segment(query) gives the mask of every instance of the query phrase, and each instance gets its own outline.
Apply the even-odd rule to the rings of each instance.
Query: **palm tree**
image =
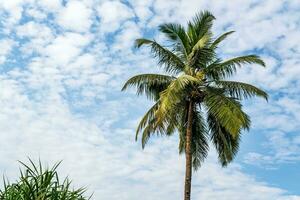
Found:
[[[186,28],[179,24],[167,23],[159,26],[159,31],[163,33],[168,40],[164,46],[154,40],[142,39],[137,39],[135,44],[137,48],[145,45],[150,47],[151,51],[166,74],[143,74],[132,77],[125,84],[121,90],[125,90],[129,87],[136,87],[138,95],[144,94],[155,103],[147,112],[138,125],[136,135],[136,140],[140,132],[142,136],[142,147],[144,148],[150,136],[156,134],[169,136],[179,132],[179,153],[185,153],[186,161],[184,200],[190,200],[191,192],[192,166],[196,171],[207,156],[210,142],[215,146],[221,166],[225,166],[232,161],[238,150],[241,131],[250,129],[250,118],[242,109],[241,100],[256,96],[268,99],[267,93],[252,85],[240,82],[224,80],[235,74],[237,68],[245,64],[257,64],[265,67],[264,61],[255,55],[249,55],[237,57],[222,61],[216,54],[217,46],[234,31],[227,32],[218,37],[214,38],[211,30],[215,17],[208,11],[198,13],[188,24]]]
[[[3,200],[59,200],[87,200],[91,198],[84,196],[85,190],[84,188],[76,189],[76,190],[71,188],[71,181],[66,178],[62,181],[60,181],[57,171],[56,172],[59,163],[55,165],[50,169],[44,169],[39,161],[38,165],[34,164],[29,158],[30,165],[25,164],[20,162],[26,170],[20,171],[21,175],[19,180],[15,183],[11,184],[4,180],[4,189],[0,191],[0,199]]]

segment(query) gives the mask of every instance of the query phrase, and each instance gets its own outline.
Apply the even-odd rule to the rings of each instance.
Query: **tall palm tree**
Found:
[[[241,100],[256,96],[261,97],[267,100],[267,93],[252,85],[240,82],[224,80],[235,74],[237,68],[245,64],[257,64],[265,67],[264,61],[255,55],[249,55],[237,57],[222,61],[216,54],[217,46],[234,31],[227,32],[214,39],[211,28],[215,17],[208,11],[198,13],[185,27],[179,24],[172,23],[162,24],[159,29],[168,39],[164,46],[153,40],[143,39],[137,39],[135,44],[137,48],[145,45],[150,47],[151,51],[166,74],[143,74],[132,77],[125,84],[122,90],[126,90],[130,86],[136,87],[138,95],[144,94],[155,103],[147,112],[138,125],[136,135],[136,140],[140,132],[142,136],[142,145],[143,149],[151,134],[170,135],[179,132],[179,153],[185,153],[186,161],[184,200],[190,200],[191,192],[192,166],[196,171],[208,154],[210,141],[215,146],[221,166],[225,166],[232,161],[238,150],[241,131],[250,129],[250,118],[242,109]]]

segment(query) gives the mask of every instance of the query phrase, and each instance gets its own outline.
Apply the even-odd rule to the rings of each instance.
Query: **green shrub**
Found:
[[[56,170],[60,163],[54,165],[51,169],[43,168],[40,160],[37,166],[34,162],[29,159],[30,163],[29,165],[20,162],[24,170],[20,170],[20,176],[19,180],[15,183],[9,183],[4,180],[4,189],[0,191],[0,200],[87,200],[91,198],[84,195],[85,189],[83,188],[75,189],[71,188],[71,181],[67,178],[63,179],[63,181],[60,181],[58,174]]]

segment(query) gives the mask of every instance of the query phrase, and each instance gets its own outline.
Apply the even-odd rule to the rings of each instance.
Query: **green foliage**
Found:
[[[199,81],[198,79],[192,76],[185,74],[183,74],[176,79],[172,81],[164,91],[160,92],[160,105],[158,111],[158,112],[161,117],[157,119],[162,119],[167,115],[171,114],[174,112],[169,112],[175,107],[182,103],[182,101],[185,101],[186,93],[188,93],[192,86],[197,84]]]
[[[250,120],[248,116],[242,110],[242,106],[240,102],[235,99],[236,98],[226,96],[220,92],[213,89],[207,88],[209,92],[208,93],[205,97],[203,101],[204,104],[208,112],[209,113],[215,117],[218,121],[226,130],[229,133],[234,137],[235,137],[239,134],[241,129],[249,129],[250,127]]]
[[[245,83],[233,81],[215,81],[216,85],[225,90],[224,91],[225,93],[226,91],[229,95],[238,99],[242,99],[245,98],[245,99],[257,96],[266,99],[264,100],[268,100],[268,96],[267,93],[260,89],[252,85]]]
[[[138,96],[139,95],[144,94],[150,99],[157,100],[159,97],[159,93],[164,90],[166,89],[166,88],[175,77],[167,76],[169,75],[149,74],[142,74],[133,77],[128,80],[124,86],[123,85],[122,91],[126,90],[128,87],[132,86],[136,87]]]
[[[232,161],[238,150],[239,146],[240,134],[237,134],[235,137],[230,134],[222,124],[215,118],[213,114],[209,113],[208,114],[207,120],[211,135],[211,139],[215,147],[218,154],[219,159],[222,166],[226,166],[228,163]]]
[[[137,136],[142,133],[142,143],[143,149],[152,134],[164,135],[168,136],[178,132],[179,134],[179,152],[184,154],[185,144],[185,138],[187,126],[187,115],[189,102],[193,102],[192,141],[192,153],[194,170],[198,168],[207,156],[210,141],[215,146],[221,164],[225,166],[232,161],[238,150],[240,137],[242,132],[250,128],[250,118],[242,109],[241,100],[254,97],[259,97],[267,100],[268,96],[266,92],[250,84],[225,80],[235,74],[238,68],[246,65],[255,64],[265,67],[265,63],[256,55],[246,55],[228,59],[224,61],[215,54],[219,44],[225,40],[233,31],[226,32],[215,38],[212,33],[212,27],[215,17],[208,11],[198,13],[187,25],[187,28],[179,24],[170,23],[159,25],[159,31],[166,35],[168,47],[151,40],[145,39],[136,39],[136,47],[139,48],[144,45],[150,47],[152,54],[158,61],[159,66],[169,75],[149,74],[138,75],[133,77],[126,82],[122,90],[125,90],[132,86],[137,89],[137,94],[144,94],[155,103],[144,116],[138,126],[137,131]]]
[[[215,18],[211,13],[207,11],[202,11],[204,12],[197,13],[193,19],[192,21],[188,22],[188,28],[187,32],[193,47],[199,40],[207,35],[211,35],[211,29],[213,24],[213,20],[215,20]]]
[[[159,26],[159,30],[163,33],[164,33],[166,37],[170,40],[177,55],[179,55],[181,59],[186,60],[187,58],[187,51],[189,51],[190,47],[188,35],[187,35],[183,26],[179,24],[167,23],[169,24],[163,24]]]
[[[257,64],[262,66],[265,67],[265,63],[258,56],[254,55],[249,55],[245,56],[242,56],[234,58],[228,59],[227,61],[221,62],[220,63],[220,59],[217,59],[212,62],[212,64],[203,69],[208,78],[210,78],[214,80],[217,80],[227,78],[235,74],[238,66],[239,67],[240,67],[245,64]]]
[[[20,176],[19,180],[15,183],[9,183],[4,180],[4,189],[0,191],[0,199],[3,200],[87,200],[91,197],[84,197],[85,190],[84,188],[76,189],[71,188],[71,182],[67,177],[61,182],[58,176],[57,169],[60,163],[54,165],[51,169],[43,168],[41,162],[38,163],[38,165],[34,164],[29,158],[30,164],[28,165],[22,162],[20,162],[25,169],[22,171],[20,171]]]
[[[210,48],[214,49],[217,48],[218,44],[223,41],[223,40],[227,38],[227,36],[231,35],[230,34],[234,33],[234,31],[230,31],[228,32],[227,32],[223,34],[213,41],[213,42]]]
[[[163,65],[165,66],[165,70],[168,72],[176,74],[183,70],[184,68],[184,64],[181,60],[181,59],[176,56],[173,52],[162,46],[154,41],[149,40],[145,39],[137,39],[135,43],[137,43],[134,45],[138,48],[142,46],[143,45],[148,45],[151,47],[151,51],[156,58],[158,59],[158,63],[159,65]]]

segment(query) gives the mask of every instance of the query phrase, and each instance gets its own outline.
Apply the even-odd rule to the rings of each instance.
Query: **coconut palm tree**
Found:
[[[59,164],[54,165],[51,169],[43,168],[40,161],[38,165],[34,164],[29,158],[30,164],[28,165],[24,163],[20,162],[25,169],[24,171],[20,171],[21,175],[19,180],[15,183],[11,184],[4,180],[4,189],[0,191],[0,199],[3,200],[66,200],[87,200],[91,198],[84,196],[85,190],[84,188],[76,189],[71,188],[71,182],[67,178],[62,181],[60,181],[57,171],[56,171]]]
[[[136,137],[141,133],[142,147],[144,148],[150,136],[156,134],[169,136],[179,132],[179,153],[185,153],[186,161],[184,200],[190,200],[191,192],[192,166],[196,171],[208,154],[210,141],[216,149],[221,166],[225,166],[232,161],[238,150],[241,131],[250,129],[250,118],[242,109],[241,100],[255,96],[267,99],[267,93],[260,89],[250,84],[228,80],[229,77],[235,74],[237,67],[241,67],[245,64],[254,64],[265,66],[265,62],[255,55],[248,55],[228,59],[224,61],[217,56],[216,51],[219,44],[234,31],[227,32],[215,38],[211,29],[215,18],[208,10],[197,14],[185,27],[179,24],[171,23],[162,24],[159,29],[168,40],[162,45],[153,40],[145,39],[137,39],[135,43],[136,47],[148,46],[162,68],[166,74],[143,74],[132,77],[125,84],[122,90],[132,87],[136,87],[138,95],[145,94],[147,98],[154,101],[154,105],[149,109],[141,120],[137,128]]]

